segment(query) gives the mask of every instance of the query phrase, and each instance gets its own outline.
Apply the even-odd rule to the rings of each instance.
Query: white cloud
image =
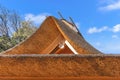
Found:
[[[46,13],[35,15],[30,13],[25,15],[25,19],[26,21],[29,20],[34,22],[34,23],[39,25],[40,24],[47,18],[45,17],[49,15],[50,14]]]
[[[112,31],[115,32],[120,32],[120,24],[118,24],[114,26],[113,27]]]
[[[120,9],[120,0],[116,0],[112,1],[114,0],[108,0],[110,1],[107,0],[103,0],[107,2],[106,3],[107,5],[99,8],[100,10],[105,11],[117,10]]]
[[[89,34],[98,33],[105,31],[113,32],[116,33],[120,32],[120,24],[116,24],[116,25],[111,28],[110,28],[106,26],[100,28],[94,27],[89,28],[88,31]],[[115,37],[115,36],[114,35],[114,37]]]
[[[108,30],[108,27],[106,26],[103,27],[98,29],[99,28],[93,27],[88,30],[89,35],[90,34],[95,33],[100,33],[100,32]]]
[[[116,39],[120,38],[116,35],[112,35],[112,38]]]

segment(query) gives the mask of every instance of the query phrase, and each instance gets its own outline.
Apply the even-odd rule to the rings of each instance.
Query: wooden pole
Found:
[[[64,19],[64,18],[60,12],[58,10],[58,15],[62,18],[60,19]]]
[[[80,32],[76,25],[71,17],[69,17],[70,20],[74,26],[77,30],[79,35],[84,39],[84,38]]]

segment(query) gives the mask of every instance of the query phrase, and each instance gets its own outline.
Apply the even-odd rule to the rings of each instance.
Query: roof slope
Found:
[[[60,20],[55,18],[51,16],[49,16],[42,24],[40,27],[33,35],[23,42],[19,44],[13,48],[10,49],[2,53],[7,54],[49,54],[57,47],[60,42],[67,40],[70,44],[77,52],[79,54],[96,54],[101,53],[101,52],[97,50],[88,43],[87,43],[83,37],[72,29],[70,28],[71,24],[67,24],[68,22],[64,20]]]
[[[55,21],[58,28],[66,40],[68,40],[70,43],[75,49],[78,53],[83,54],[91,54],[102,53],[96,49],[87,42],[83,37],[83,36],[80,35],[82,34],[79,34],[73,30],[69,27],[67,27],[69,26],[62,21],[63,20],[59,20],[55,18],[54,17],[54,21]]]

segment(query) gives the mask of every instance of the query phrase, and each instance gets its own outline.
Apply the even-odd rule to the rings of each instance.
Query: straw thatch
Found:
[[[97,78],[93,80],[99,80],[100,80],[99,78],[103,77],[104,80],[104,77],[119,77],[119,79],[118,80],[120,79],[120,55],[34,55],[30,54],[32,55],[1,55],[0,58],[0,77],[7,78],[6,80],[13,77],[13,78],[15,80],[14,78],[20,78],[18,79],[24,78],[21,80],[24,80],[27,76],[29,79],[27,80],[31,80],[30,78],[37,78],[41,77],[41,79],[42,79],[46,77],[48,78],[45,80],[47,80],[52,77],[54,78],[59,77],[57,78],[63,78],[63,80],[64,80],[65,77],[71,78],[69,77],[74,77],[78,78],[78,80],[82,77],[84,77],[88,78],[83,80],[89,80],[89,78],[90,77]],[[109,80],[115,80],[113,79],[106,79]],[[92,80],[94,79],[90,79],[91,80]],[[54,80],[56,79],[52,79]]]
[[[72,47],[76,50],[78,54],[97,54],[101,53],[101,52],[97,50],[88,43],[85,40],[81,35],[82,34],[79,34],[69,27],[74,25],[72,25],[72,24],[64,20],[60,20],[55,18],[51,16],[49,16],[42,24],[40,27],[33,35],[23,42],[19,44],[13,48],[10,49],[2,53],[5,54],[49,54],[53,52],[56,53],[58,53],[53,51],[55,51],[55,50],[59,44],[60,43],[66,40],[70,43]],[[59,54],[62,53],[70,53],[72,54],[70,49],[65,45],[65,46],[64,50],[60,49],[56,50],[60,52],[58,52]]]

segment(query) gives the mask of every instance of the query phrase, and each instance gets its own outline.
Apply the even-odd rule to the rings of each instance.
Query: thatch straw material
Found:
[[[30,37],[26,40],[13,48],[10,49],[2,53],[3,54],[50,54],[58,45],[61,41],[63,41],[67,40],[78,53],[79,54],[98,54],[102,52],[100,52],[93,47],[83,39],[83,37],[79,34],[70,28],[71,27],[68,27],[73,25],[67,22],[68,21],[59,20],[51,16],[49,16],[42,24],[38,30]],[[63,52],[66,50],[61,50],[61,53],[68,53],[71,51]]]
[[[55,77],[53,78],[59,77],[57,78],[64,77],[84,77],[93,77],[97,78],[98,76],[98,79],[95,80],[98,80],[99,78],[100,77],[120,77],[120,55],[51,55],[34,55],[30,54],[32,55],[1,55],[0,58],[0,78],[2,77],[6,78],[7,77],[19,77],[17,78],[26,77],[32,77],[36,78],[43,77],[41,78],[48,77]],[[8,80],[10,78],[6,79]]]

